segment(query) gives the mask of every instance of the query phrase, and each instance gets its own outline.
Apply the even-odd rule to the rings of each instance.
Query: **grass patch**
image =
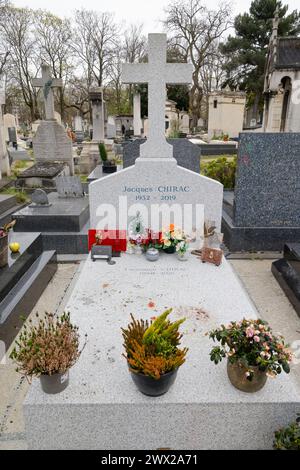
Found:
[[[9,188],[5,190],[0,193],[3,194],[14,196],[16,197],[17,203],[22,204],[23,204],[30,201],[28,200],[30,200],[26,193],[20,190],[18,190],[15,188]]]

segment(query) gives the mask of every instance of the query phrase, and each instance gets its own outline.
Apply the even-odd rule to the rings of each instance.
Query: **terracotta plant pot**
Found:
[[[176,380],[178,369],[176,369],[164,375],[162,375],[160,379],[156,380],[149,376],[144,375],[135,373],[129,368],[133,381],[140,392],[147,396],[156,397],[161,396],[167,393]]]
[[[56,394],[60,393],[66,389],[69,384],[69,371],[65,372],[67,373],[62,374],[58,373],[59,374],[54,374],[50,376],[48,375],[41,375],[40,378],[41,386],[43,391],[47,394]]]
[[[244,392],[249,393],[254,393],[262,389],[265,385],[267,381],[267,377],[266,372],[261,372],[257,366],[255,366],[246,368],[242,363],[238,362],[232,363],[229,360],[227,363],[227,370],[229,379],[232,385],[236,388]],[[255,373],[251,381],[248,380],[246,376],[246,371],[250,369]]]
[[[7,235],[0,237],[0,268],[7,266],[8,262],[8,235]]]

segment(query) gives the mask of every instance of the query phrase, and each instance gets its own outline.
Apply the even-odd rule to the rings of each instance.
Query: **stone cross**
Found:
[[[51,77],[50,68],[47,64],[42,64],[42,78],[33,79],[32,83],[33,87],[43,88],[43,92],[45,107],[45,120],[55,120],[54,98],[53,91],[54,88],[59,88],[63,87],[63,83],[62,79],[56,79]]]
[[[168,144],[165,138],[165,116],[166,84],[188,84],[192,82],[192,74],[193,70],[192,65],[183,63],[167,63],[167,38],[166,34],[149,34],[148,38],[149,42],[149,55],[148,63],[130,64],[123,64],[122,79],[124,83],[131,84],[148,83],[148,103],[149,133],[147,142],[141,146],[141,158],[173,158],[173,149],[172,145]]]

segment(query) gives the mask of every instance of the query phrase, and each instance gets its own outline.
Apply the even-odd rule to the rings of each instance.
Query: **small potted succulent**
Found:
[[[285,428],[279,430],[275,432],[275,438],[273,444],[274,450],[300,450],[300,417],[298,417],[296,421]]]
[[[17,365],[17,371],[26,376],[26,378],[39,377],[43,391],[49,394],[54,394],[59,393],[66,389],[69,383],[69,370],[78,360],[86,343],[80,351],[79,349],[79,340],[78,327],[71,324],[70,317],[70,313],[65,313],[59,317],[52,314],[46,313],[44,318],[40,318],[36,313],[36,322],[29,321],[29,327],[25,324],[13,350],[10,357]]]
[[[222,325],[221,327],[208,333],[210,338],[221,343],[221,346],[212,348],[210,355],[212,361],[217,365],[223,358],[227,358],[227,368],[228,376],[232,385],[242,391],[250,393],[256,392],[263,388],[266,383],[268,377],[274,378],[283,371],[289,374],[292,358],[292,354],[285,343],[282,336],[275,336],[272,331],[267,322],[259,319],[255,320],[244,320],[237,322],[232,322],[227,326]]]
[[[163,395],[168,391],[175,381],[179,367],[185,362],[185,358],[188,350],[187,348],[181,349],[179,347],[182,336],[178,331],[180,326],[185,320],[184,318],[173,323],[167,319],[172,309],[165,312],[149,324],[149,322],[142,320],[138,321],[132,316],[132,322],[128,325],[127,329],[122,329],[124,342],[124,347],[126,352],[125,356],[133,381],[137,387],[143,394],[154,397]]]
[[[11,223],[7,224],[2,227],[0,227],[0,268],[7,266],[8,262],[8,235],[9,231],[13,228],[16,222],[17,221],[12,221]]]
[[[109,174],[112,173],[117,172],[117,167],[116,163],[114,159],[108,159],[106,148],[104,143],[100,143],[99,146],[99,151],[103,165],[102,168],[103,173]]]

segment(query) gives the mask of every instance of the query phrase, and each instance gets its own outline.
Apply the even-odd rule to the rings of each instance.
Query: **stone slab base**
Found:
[[[281,227],[237,227],[235,226],[231,217],[227,212],[223,211],[222,226],[222,233],[224,233],[224,241],[230,252],[251,251],[282,251],[286,242],[296,242],[300,240],[300,227],[291,228]]]
[[[15,231],[26,232],[32,231],[39,232],[80,232],[87,222],[89,218],[89,200],[87,197],[79,198],[59,198],[58,193],[50,193],[48,196],[51,207],[27,207],[19,211],[12,216],[17,220]]]
[[[222,323],[247,317],[256,317],[257,312],[229,263],[225,259],[220,267],[202,263],[191,254],[187,262],[180,262],[175,255],[162,254],[159,260],[151,264],[145,257],[125,254],[111,267],[105,261],[93,262],[89,258],[85,264],[66,308],[71,312],[71,319],[79,328],[82,338],[86,332],[89,339],[80,359],[71,371],[69,387],[61,394],[53,396],[43,394],[38,380],[34,381],[24,404],[26,435],[29,449],[156,449],[161,448],[184,449],[271,449],[275,430],[293,421],[300,410],[300,394],[291,372],[290,376],[283,374],[275,380],[269,380],[264,389],[255,394],[246,394],[235,389],[228,381],[225,362],[216,367],[210,360],[209,353],[213,345],[205,333]],[[121,328],[128,324],[132,312],[136,318],[150,319],[173,305],[172,320],[187,317],[182,329],[184,334],[183,345],[189,348],[187,360],[178,373],[177,381],[167,395],[157,398],[147,397],[138,392],[129,374],[126,362],[122,357],[123,347]]]

